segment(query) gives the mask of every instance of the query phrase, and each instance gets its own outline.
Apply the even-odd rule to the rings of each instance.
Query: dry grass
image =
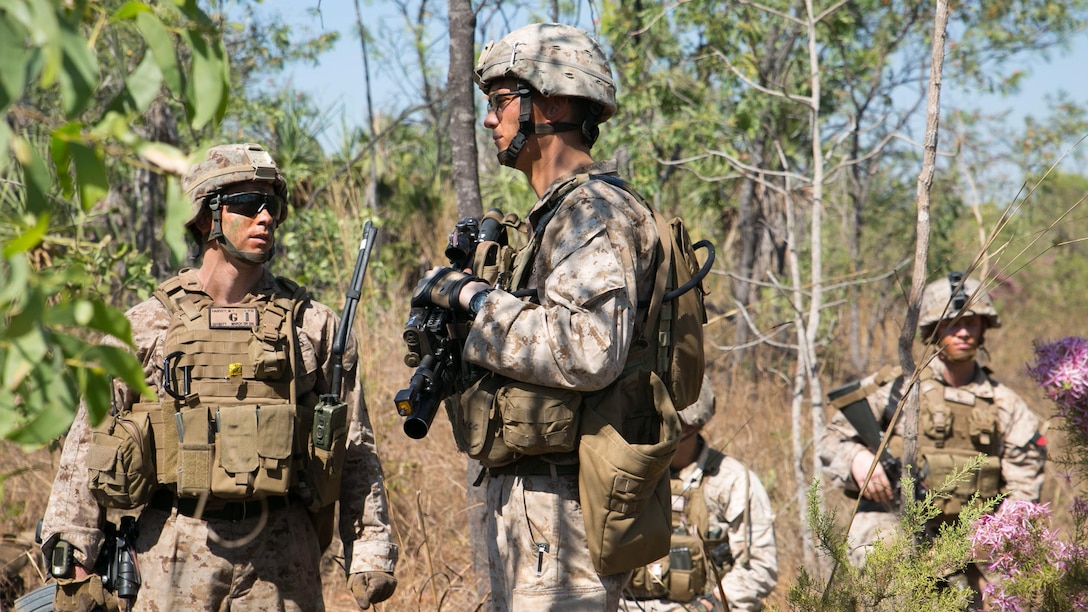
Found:
[[[394,393],[407,383],[411,370],[402,363],[403,300],[385,300],[398,306],[393,309],[360,311],[356,331],[364,339],[361,362],[370,413],[386,475],[396,541],[401,549],[396,595],[377,610],[474,610],[487,592],[486,577],[473,573],[472,533],[468,478],[466,460],[455,452],[448,419],[440,413],[428,437],[418,441],[405,437],[392,402]],[[789,382],[791,363],[757,353],[744,372],[725,370],[725,354],[709,355],[719,401],[719,414],[706,430],[710,440],[752,467],[762,478],[776,511],[780,570],[779,585],[768,602],[784,610],[786,593],[802,561],[799,511],[790,445]],[[44,449],[29,454],[9,445],[0,448],[4,471],[1,528],[6,535],[31,532],[44,509],[59,451]],[[991,332],[987,345],[994,347],[991,366],[1040,413],[1049,414],[1050,406],[1023,373],[1033,337],[1057,337],[1074,329],[1072,321],[1053,320],[1030,325],[1006,317],[1006,328]],[[1052,464],[1044,501],[1051,501],[1059,525],[1070,524],[1066,508],[1073,495],[1069,484],[1052,475],[1057,471]],[[8,606],[13,596],[40,585],[40,565],[27,564],[4,584],[0,606]],[[331,610],[354,610],[354,602],[338,580],[329,579],[326,599]],[[727,344],[733,330],[727,324],[709,330],[716,343]],[[842,507],[840,495],[832,491],[828,497],[833,507]],[[1051,438],[1052,455],[1062,449],[1052,431]],[[804,461],[810,465],[812,448],[809,444]],[[825,380],[827,389],[845,381]]]

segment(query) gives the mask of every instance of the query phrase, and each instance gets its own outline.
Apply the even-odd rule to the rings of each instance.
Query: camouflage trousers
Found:
[[[139,535],[136,542],[137,559],[142,582],[133,610],[165,611],[170,610],[317,612],[324,610],[319,566],[321,554],[316,533],[307,510],[297,503],[268,512],[266,524],[253,538],[247,538],[261,522],[260,515],[239,520],[199,520],[171,511],[148,508],[142,514],[138,523]]]
[[[621,592],[629,577],[629,572],[607,576],[597,574],[590,559],[579,497],[577,475],[550,475],[532,476],[498,475],[487,479],[488,554],[494,612],[547,611],[580,612],[613,612],[618,610]]]
[[[709,601],[705,598],[699,603],[683,603],[667,600],[623,600],[620,607],[620,612],[708,612]],[[719,599],[713,598],[713,612],[726,612]]]

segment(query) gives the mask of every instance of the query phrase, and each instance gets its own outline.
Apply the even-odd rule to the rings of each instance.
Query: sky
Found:
[[[351,126],[366,125],[367,117],[363,63],[360,43],[354,33],[355,15],[353,0],[263,0],[260,11],[284,17],[294,28],[315,33],[338,29],[340,38],[335,47],[322,57],[318,66],[303,65],[287,68],[286,75],[296,88],[309,92],[322,109],[336,107],[337,124],[321,140],[326,147],[333,147],[339,138],[339,119],[342,115],[345,124]],[[1054,50],[1048,61],[1038,58],[1031,63],[1013,66],[1030,72],[1017,95],[1005,98],[958,91],[946,79],[941,98],[951,104],[971,100],[987,112],[996,113],[1006,109],[1011,110],[1010,118],[1016,120],[1029,115],[1044,117],[1047,113],[1046,99],[1063,90],[1075,100],[1088,100],[1088,80],[1082,77],[1088,61],[1088,32],[1073,40],[1070,50]],[[418,95],[412,91],[413,83],[404,83],[395,62],[387,58],[376,62],[377,48],[369,48],[371,81],[374,86],[374,110],[395,114],[417,101]],[[364,23],[373,35],[380,35],[383,29],[396,32],[403,31],[403,20],[388,3],[377,0],[358,0],[364,15]],[[320,5],[322,15],[309,14],[306,10]],[[435,51],[445,55],[445,47]],[[435,4],[444,9],[445,2]]]

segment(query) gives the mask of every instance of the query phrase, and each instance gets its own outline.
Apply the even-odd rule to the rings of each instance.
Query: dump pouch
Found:
[[[671,529],[670,480],[668,469],[679,441],[680,423],[669,393],[663,381],[653,372],[637,371],[623,377],[606,390],[587,398],[583,409],[579,450],[579,491],[590,555],[596,571],[602,575],[621,573],[655,561],[669,553]],[[653,440],[632,441],[623,434],[642,430],[642,419],[626,420],[625,414],[644,412],[648,410],[658,413],[658,427]],[[632,398],[642,398],[637,403],[630,403]]]
[[[944,488],[946,478],[956,470],[961,470],[979,455],[978,451],[959,449],[946,449],[942,451],[929,449],[921,460],[923,473],[927,471],[926,482],[938,496],[934,501],[936,506],[945,514],[958,514],[977,492],[980,499],[988,499],[996,496],[1000,493],[1002,484],[1000,458],[987,455],[982,465],[976,472],[967,475],[965,480]]]
[[[94,429],[86,460],[89,477],[88,485],[96,501],[103,507],[125,510],[133,509],[146,503],[158,487],[154,463],[155,455],[148,412],[130,412],[120,415],[107,417]]]

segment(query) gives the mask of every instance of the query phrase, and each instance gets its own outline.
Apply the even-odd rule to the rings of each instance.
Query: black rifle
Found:
[[[356,307],[360,298],[365,273],[374,246],[377,230],[368,220],[363,227],[363,237],[360,243],[353,273],[346,296],[343,312],[331,352],[332,364],[331,378],[328,393],[321,395],[319,404],[315,408],[312,436],[314,447],[330,451],[338,433],[347,426],[348,406],[342,399],[343,359],[348,337],[352,328]]]
[[[441,401],[454,394],[463,391],[484,373],[461,360],[462,344],[471,322],[467,316],[454,310],[432,306],[412,307],[402,336],[408,349],[404,359],[409,367],[416,368],[407,387],[397,392],[394,400],[398,413],[405,418],[403,429],[410,438],[421,439],[427,435]],[[470,217],[460,220],[451,232],[445,254],[454,269],[462,270],[472,267],[478,246],[482,244],[503,246],[507,244],[507,235],[501,212],[493,208],[479,221]],[[483,266],[496,263],[491,259],[498,249],[490,249],[483,259]]]
[[[829,404],[848,402],[840,407],[840,411],[855,429],[862,443],[875,454],[880,447],[883,437],[883,430],[871,410],[870,405],[861,388],[861,381],[854,381],[834,389],[828,393]],[[900,481],[902,474],[902,464],[900,459],[891,455],[885,447],[881,453],[879,461],[892,485],[894,498],[898,498],[900,493]],[[897,391],[902,379],[900,377],[893,387],[891,401],[897,402]],[[847,495],[855,498],[861,492],[848,490]],[[856,394],[856,398],[848,398],[852,394]],[[863,483],[857,483],[859,491]]]

